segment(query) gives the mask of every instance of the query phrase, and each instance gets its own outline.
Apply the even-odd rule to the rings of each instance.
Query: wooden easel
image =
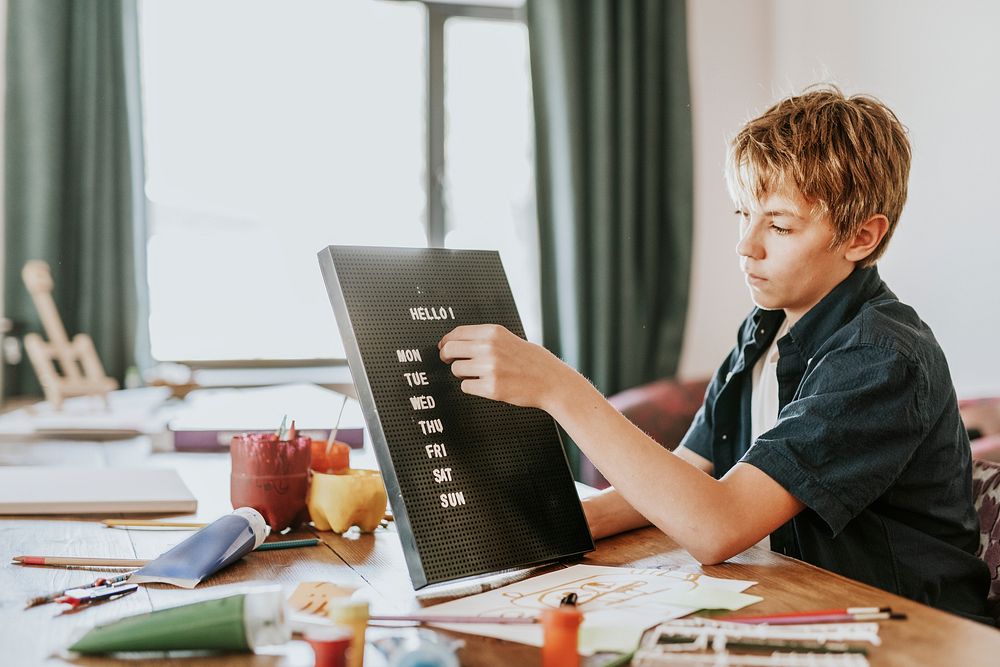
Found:
[[[92,340],[87,334],[80,333],[69,339],[52,296],[53,282],[49,266],[45,261],[31,260],[26,263],[22,271],[22,277],[35,305],[48,338],[48,343],[37,333],[25,334],[24,342],[29,358],[42,386],[46,398],[56,410],[60,409],[65,398],[88,395],[100,396],[108,406],[107,393],[118,388],[117,382],[106,375]]]

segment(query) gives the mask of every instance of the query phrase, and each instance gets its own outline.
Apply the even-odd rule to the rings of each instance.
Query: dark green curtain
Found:
[[[693,205],[691,116],[686,43],[685,5],[683,0],[529,0],[527,6],[536,127],[538,213],[540,232],[544,345],[591,379],[606,394],[675,373],[681,347],[687,305],[691,254]],[[579,453],[570,445],[569,457],[576,472],[579,468]]]
[[[55,284],[54,297],[70,336],[83,331],[92,336],[107,373],[121,381],[127,368],[148,360],[147,297],[145,263],[145,219],[136,0],[9,0],[6,64],[5,177],[5,314],[23,331],[43,331],[19,272],[28,259],[43,259],[50,264]],[[39,387],[27,360],[6,372],[8,394],[36,394]]]

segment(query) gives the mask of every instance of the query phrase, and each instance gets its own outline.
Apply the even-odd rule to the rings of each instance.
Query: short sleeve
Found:
[[[696,414],[688,430],[677,447],[680,448],[685,448],[697,454],[708,461],[713,461],[712,440],[712,430],[707,422],[706,413],[706,405],[704,402]]]
[[[804,379],[798,396],[783,408],[774,427],[760,436],[741,460],[760,469],[820,516],[828,524],[834,537],[855,517],[883,494],[897,480],[924,438],[926,430],[919,407],[927,393],[925,382],[915,365],[897,351],[873,346],[857,346],[834,351],[823,357]]]
[[[712,420],[716,401],[725,383],[731,374],[730,370],[739,352],[735,348],[718,369],[707,387],[704,400],[687,431],[678,446],[688,449],[709,461],[714,461],[713,450],[713,438],[714,427]]]

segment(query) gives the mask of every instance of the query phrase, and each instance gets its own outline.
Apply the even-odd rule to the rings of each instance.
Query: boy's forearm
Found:
[[[568,367],[566,373],[552,384],[559,390],[547,397],[543,407],[560,423],[574,441],[615,488],[624,502],[670,536],[697,558],[705,562],[722,560],[745,548],[739,536],[741,519],[739,510],[735,509],[724,485],[662,447],[621,415],[585,378]],[[606,530],[616,522],[598,523],[597,538],[614,532]],[[626,521],[621,530],[635,526]]]
[[[583,500],[583,506],[587,521],[594,539],[600,539],[638,528],[651,525],[649,520],[628,504],[614,488],[610,488]]]

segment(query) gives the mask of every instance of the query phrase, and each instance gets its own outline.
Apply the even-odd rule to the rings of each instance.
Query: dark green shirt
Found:
[[[771,535],[771,549],[923,603],[991,624],[986,608],[989,574],[985,563],[975,556],[980,530],[972,499],[970,447],[945,357],[931,331],[910,306],[901,303],[872,268],[856,270],[799,320],[778,343],[779,413],[777,423],[751,443],[750,407],[753,365],[768,348],[784,319],[784,312],[755,309],[739,329],[738,342],[709,385],[704,404],[681,444],[714,463],[714,475],[722,478],[739,460],[757,467],[806,505],[806,509]]]

